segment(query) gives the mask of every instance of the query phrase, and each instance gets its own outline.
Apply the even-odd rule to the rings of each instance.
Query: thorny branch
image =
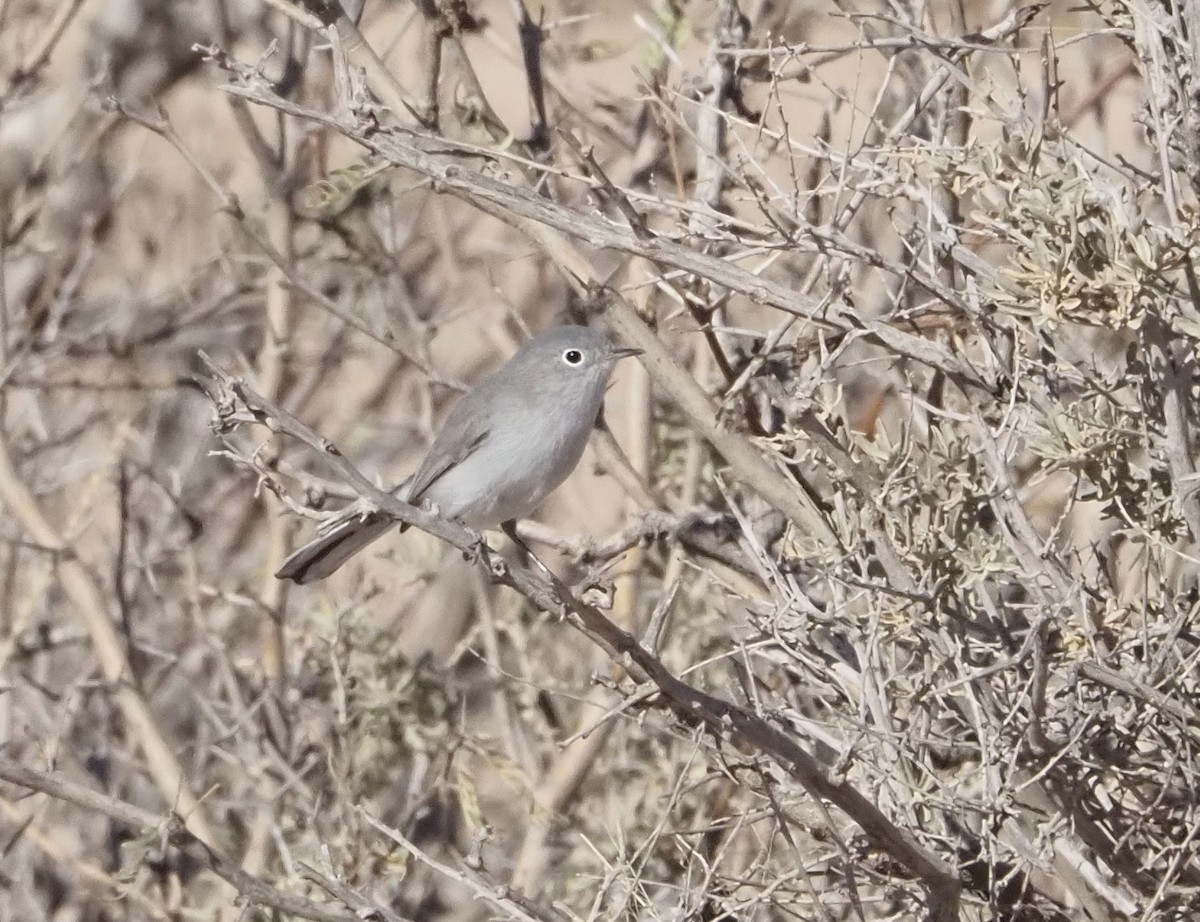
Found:
[[[40,772],[0,757],[0,779],[108,817],[141,833],[155,833],[164,843],[178,848],[228,882],[248,904],[270,908],[316,922],[359,922],[361,915],[317,903],[302,896],[281,890],[261,879],[245,873],[234,860],[189,832],[182,818],[177,815],[160,816],[73,782],[56,772]]]
[[[65,801],[0,797],[4,895],[22,918],[91,911],[97,885],[153,918],[293,915],[280,900],[309,885],[319,912],[393,918],[511,918],[913,918],[921,909],[973,918],[1189,918],[1200,890],[1197,537],[1198,152],[1196,4],[1118,0],[1068,12],[1035,4],[863,4],[656,3],[653,15],[447,0],[400,3],[0,0],[0,697],[4,767],[63,766],[173,837],[123,860],[102,804],[30,775],[29,784]],[[447,399],[524,335],[563,320],[602,323],[647,354],[618,372],[594,455],[521,533],[546,547],[555,580],[503,562],[476,537],[392,505],[489,568],[411,530],[317,589],[296,590],[270,577],[300,521],[327,517],[330,500],[394,503],[350,472],[400,469],[436,429]],[[226,462],[205,454],[204,403],[189,385],[198,348],[255,383],[226,378]],[[227,75],[229,108],[213,90],[214,69]]]
[[[860,825],[872,843],[901,863],[929,889],[929,918],[938,922],[957,918],[960,884],[952,866],[920,844],[914,835],[894,824],[868,799],[843,779],[835,779],[800,745],[759,716],[681,681],[631,634],[618,627],[598,609],[581,601],[565,584],[534,569],[513,569],[492,555],[476,533],[406,503],[371,483],[336,447],[293,416],[255,392],[247,383],[226,373],[205,358],[214,376],[215,431],[227,442],[232,457],[239,457],[228,438],[241,423],[255,423],[300,440],[316,453],[327,456],[361,497],[395,520],[425,530],[485,564],[493,581],[516,590],[542,611],[559,614],[610,654],[637,681],[650,681],[658,688],[664,704],[686,725],[703,725],[716,739],[756,748],[816,797],[830,801]],[[242,454],[240,463],[255,471],[253,460]]]

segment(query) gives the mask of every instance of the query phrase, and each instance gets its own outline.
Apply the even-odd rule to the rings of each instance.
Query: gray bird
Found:
[[[605,390],[616,362],[641,350],[615,348],[604,334],[579,326],[564,326],[536,336],[523,345],[506,364],[477,383],[453,407],[415,474],[395,490],[398,497],[415,505],[427,500],[444,516],[477,529],[490,528],[528,514],[576,468],[602,406]],[[392,528],[395,521],[374,511],[333,520],[311,541],[292,553],[277,570],[276,577],[304,584],[327,577],[360,550]]]

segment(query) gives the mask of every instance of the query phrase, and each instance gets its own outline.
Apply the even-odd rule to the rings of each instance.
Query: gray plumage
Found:
[[[480,381],[453,406],[415,474],[395,490],[399,497],[411,503],[431,502],[442,515],[481,530],[529,514],[577,466],[603,403],[605,389],[616,361],[638,351],[614,348],[603,334],[580,326],[564,326],[536,336],[521,347],[504,366]],[[393,521],[376,513],[352,514],[327,524],[317,536],[286,559],[275,576],[303,584],[327,577],[349,558],[393,527]]]

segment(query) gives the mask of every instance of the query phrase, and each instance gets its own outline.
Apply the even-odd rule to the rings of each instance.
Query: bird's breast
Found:
[[[577,465],[585,447],[592,420],[588,421],[587,428],[546,425],[546,420],[539,420],[524,429],[516,427],[494,428],[482,444],[464,460],[449,470],[426,491],[425,496],[438,507],[443,515],[461,520],[475,528],[492,527],[506,520],[527,516],[552,491],[561,484]]]

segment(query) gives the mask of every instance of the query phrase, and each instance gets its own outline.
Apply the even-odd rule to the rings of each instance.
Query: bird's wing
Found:
[[[475,452],[488,437],[490,430],[486,414],[470,401],[462,400],[451,411],[409,485],[407,502],[418,503],[423,495],[441,476]]]

